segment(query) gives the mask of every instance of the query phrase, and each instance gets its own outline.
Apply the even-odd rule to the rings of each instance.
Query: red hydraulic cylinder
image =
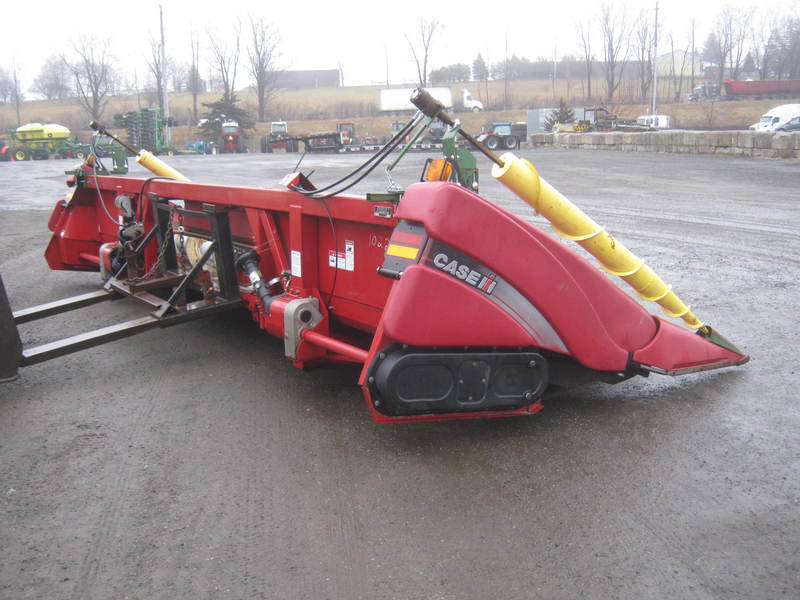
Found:
[[[354,361],[362,364],[366,362],[368,355],[367,351],[357,347],[311,330],[302,330],[301,335],[302,339],[307,342],[339,354]]]
[[[83,252],[80,252],[79,255],[80,258],[96,265],[100,264],[99,256]]]

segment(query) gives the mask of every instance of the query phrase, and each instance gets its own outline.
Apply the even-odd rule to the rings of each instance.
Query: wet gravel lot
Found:
[[[800,272],[800,163],[710,156],[555,150],[522,150],[544,177],[639,254],[724,335],[754,358],[744,367],[674,378],[651,376],[612,386],[593,384],[548,396],[541,414],[527,418],[389,426],[372,423],[357,391],[355,369],[335,367],[300,373],[283,356],[283,343],[254,328],[247,314],[228,314],[139,336],[24,369],[19,379],[0,388],[0,599],[49,598],[329,598],[333,599],[612,598],[800,598],[800,410],[798,406],[798,276]],[[0,164],[0,269],[14,309],[97,289],[98,275],[49,271],[43,259],[49,209],[64,191],[65,160]],[[298,155],[174,157],[169,162],[198,182],[274,187],[296,165]],[[140,314],[120,302],[21,326],[22,341],[31,345]],[[305,157],[302,167],[320,184],[333,180],[363,161],[363,155]],[[545,222],[493,181],[483,159],[482,194],[544,228]],[[407,185],[418,178],[424,155],[414,154],[401,163],[395,179]],[[382,191],[385,181],[377,172],[356,191]]]

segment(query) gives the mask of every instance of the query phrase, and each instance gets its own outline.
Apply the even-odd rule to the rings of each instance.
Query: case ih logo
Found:
[[[495,274],[486,275],[474,269],[469,265],[454,258],[452,260],[445,252],[440,252],[435,254],[432,261],[435,267],[440,270],[444,271],[487,294],[491,295],[497,283],[495,280]]]

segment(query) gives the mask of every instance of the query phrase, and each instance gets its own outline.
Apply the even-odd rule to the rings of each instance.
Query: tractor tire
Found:
[[[23,148],[17,148],[12,151],[12,156],[13,160],[18,161],[22,161],[29,160],[30,156],[27,150]]]
[[[519,147],[519,141],[516,136],[510,135],[504,139],[504,144],[505,149],[511,150],[515,149]]]
[[[484,143],[488,149],[493,150],[497,150],[500,146],[500,140],[497,136],[491,135],[485,139]]]
[[[472,112],[480,112],[481,109],[478,107],[476,106],[471,108]]]

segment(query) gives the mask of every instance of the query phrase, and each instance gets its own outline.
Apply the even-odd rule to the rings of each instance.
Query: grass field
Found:
[[[269,120],[288,120],[290,133],[298,134],[333,131],[338,120],[350,120],[356,122],[358,135],[382,136],[389,133],[391,125],[398,118],[382,116],[377,109],[380,86],[279,90],[272,101]],[[585,101],[585,81],[557,80],[555,90],[549,80],[509,81],[507,93],[503,81],[451,84],[455,96],[465,86],[491,110],[480,113],[462,113],[458,115],[467,130],[477,131],[493,120],[521,121],[526,119],[526,108],[553,107],[562,96],[575,107],[600,103],[600,97]],[[722,128],[741,129],[754,122],[771,107],[788,101],[767,100],[760,101],[705,102],[697,103],[660,103],[657,112],[671,116],[675,127],[690,129]],[[39,101],[24,102],[20,108],[20,122],[52,122],[64,125],[84,140],[88,138],[87,116],[74,99],[59,102]],[[173,141],[180,145],[199,136],[196,128],[191,125],[192,96],[187,93],[172,93],[170,97],[171,114],[182,125],[173,129]],[[114,114],[135,110],[152,104],[144,94],[111,97],[102,119],[108,125],[112,124]],[[649,105],[629,103],[610,107],[624,118],[633,118],[650,112]],[[0,131],[15,127],[17,122],[15,105],[3,104],[0,108]],[[239,95],[242,106],[255,112],[255,97],[251,92],[241,91]],[[258,138],[266,132],[267,124],[259,122],[254,135],[249,135],[251,149],[256,149]],[[636,81],[624,81],[619,96],[629,98],[633,96]],[[663,98],[675,97],[668,81],[659,86]],[[199,103],[217,100],[219,93],[201,94]],[[593,93],[603,89],[602,80],[598,79],[592,82]],[[500,110],[507,95],[508,110]]]

